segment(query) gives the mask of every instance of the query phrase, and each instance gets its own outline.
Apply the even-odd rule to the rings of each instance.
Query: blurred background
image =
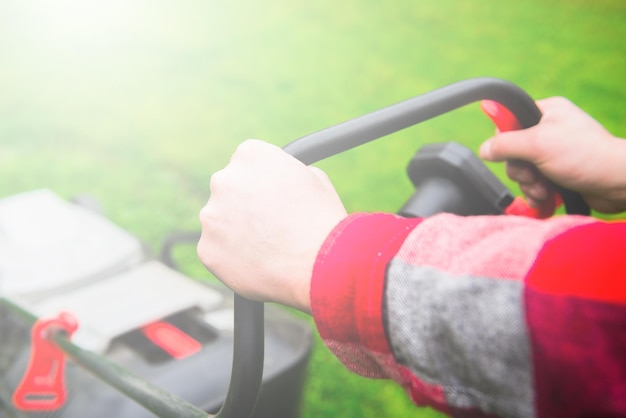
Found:
[[[0,3],[0,197],[46,187],[66,197],[88,192],[98,199],[111,219],[156,249],[171,230],[198,231],[197,213],[207,199],[210,174],[224,166],[238,143],[247,138],[258,138],[282,145],[317,130],[469,77],[492,76],[515,82],[536,99],[556,95],[567,96],[617,135],[625,138],[626,68],[626,2],[619,0],[527,0],[522,2],[397,0],[389,3],[367,0],[330,1],[244,0],[5,0]],[[349,211],[396,211],[412,193],[404,169],[413,153],[426,143],[455,140],[475,149],[494,129],[474,104],[319,163],[334,182]],[[303,405],[303,417],[347,417],[439,416],[431,410],[414,408],[394,383],[365,380],[348,372],[316,339]],[[195,258],[195,248],[181,249],[178,256],[190,276],[209,278]],[[518,190],[504,178],[502,165],[490,165],[517,194]]]

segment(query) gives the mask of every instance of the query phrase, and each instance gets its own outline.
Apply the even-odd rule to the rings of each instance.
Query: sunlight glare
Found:
[[[101,46],[111,46],[129,36],[139,15],[138,1],[112,0],[41,0],[27,2],[25,13],[21,27],[23,31],[28,31],[29,37],[34,38],[40,46],[73,50]]]

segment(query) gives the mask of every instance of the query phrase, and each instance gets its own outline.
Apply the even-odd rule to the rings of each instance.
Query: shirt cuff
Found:
[[[326,240],[317,256],[311,283],[311,308],[315,322],[322,338],[339,342],[360,344],[375,352],[386,353],[391,352],[385,332],[383,314],[383,303],[386,267],[399,250],[406,237],[422,220],[418,218],[405,218],[391,214],[378,213],[372,214],[358,213],[349,216],[336,226]]]

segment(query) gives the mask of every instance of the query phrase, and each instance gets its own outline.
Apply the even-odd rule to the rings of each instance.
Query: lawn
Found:
[[[115,222],[142,238],[155,250],[170,230],[198,230],[197,213],[207,199],[210,174],[224,166],[238,143],[247,138],[260,138],[281,145],[319,129],[459,80],[477,76],[495,76],[515,82],[535,98],[560,95],[570,98],[616,134],[625,138],[624,109],[626,98],[626,3],[620,0],[528,0],[523,2],[398,0],[394,2],[360,0],[300,2],[283,0],[177,1],[68,0],[34,1],[11,0],[0,3],[0,197],[36,188],[51,188],[66,197],[87,191],[97,197]],[[457,140],[474,149],[494,130],[475,105],[470,106],[319,163],[328,173],[350,211],[396,211],[412,192],[404,171],[410,156],[424,143]],[[303,407],[303,417],[359,417],[436,416],[432,410],[414,408],[393,383],[371,381],[349,374],[316,339]],[[191,250],[180,255],[190,275],[207,277]],[[504,179],[502,165],[491,165],[495,172]]]

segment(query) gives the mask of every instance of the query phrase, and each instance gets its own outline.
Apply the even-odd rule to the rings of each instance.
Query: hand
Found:
[[[205,266],[234,291],[250,299],[280,303],[310,313],[310,284],[313,268],[318,252],[329,233],[347,214],[340,199],[325,173],[316,168],[306,166],[276,146],[257,140],[247,140],[238,147],[227,167],[213,175],[210,183],[211,193],[209,201],[200,213],[202,233],[197,249],[199,257]]]
[[[613,136],[593,118],[566,99],[557,97],[536,101],[543,115],[539,124],[528,129],[499,133],[483,143],[480,149],[481,158],[491,161],[507,161],[507,173],[511,179],[519,183],[522,190],[531,206],[538,207],[549,200],[554,192],[551,182],[580,193],[592,209],[607,213],[615,213],[626,210],[626,141]],[[521,160],[532,163],[532,165],[524,164]]]

